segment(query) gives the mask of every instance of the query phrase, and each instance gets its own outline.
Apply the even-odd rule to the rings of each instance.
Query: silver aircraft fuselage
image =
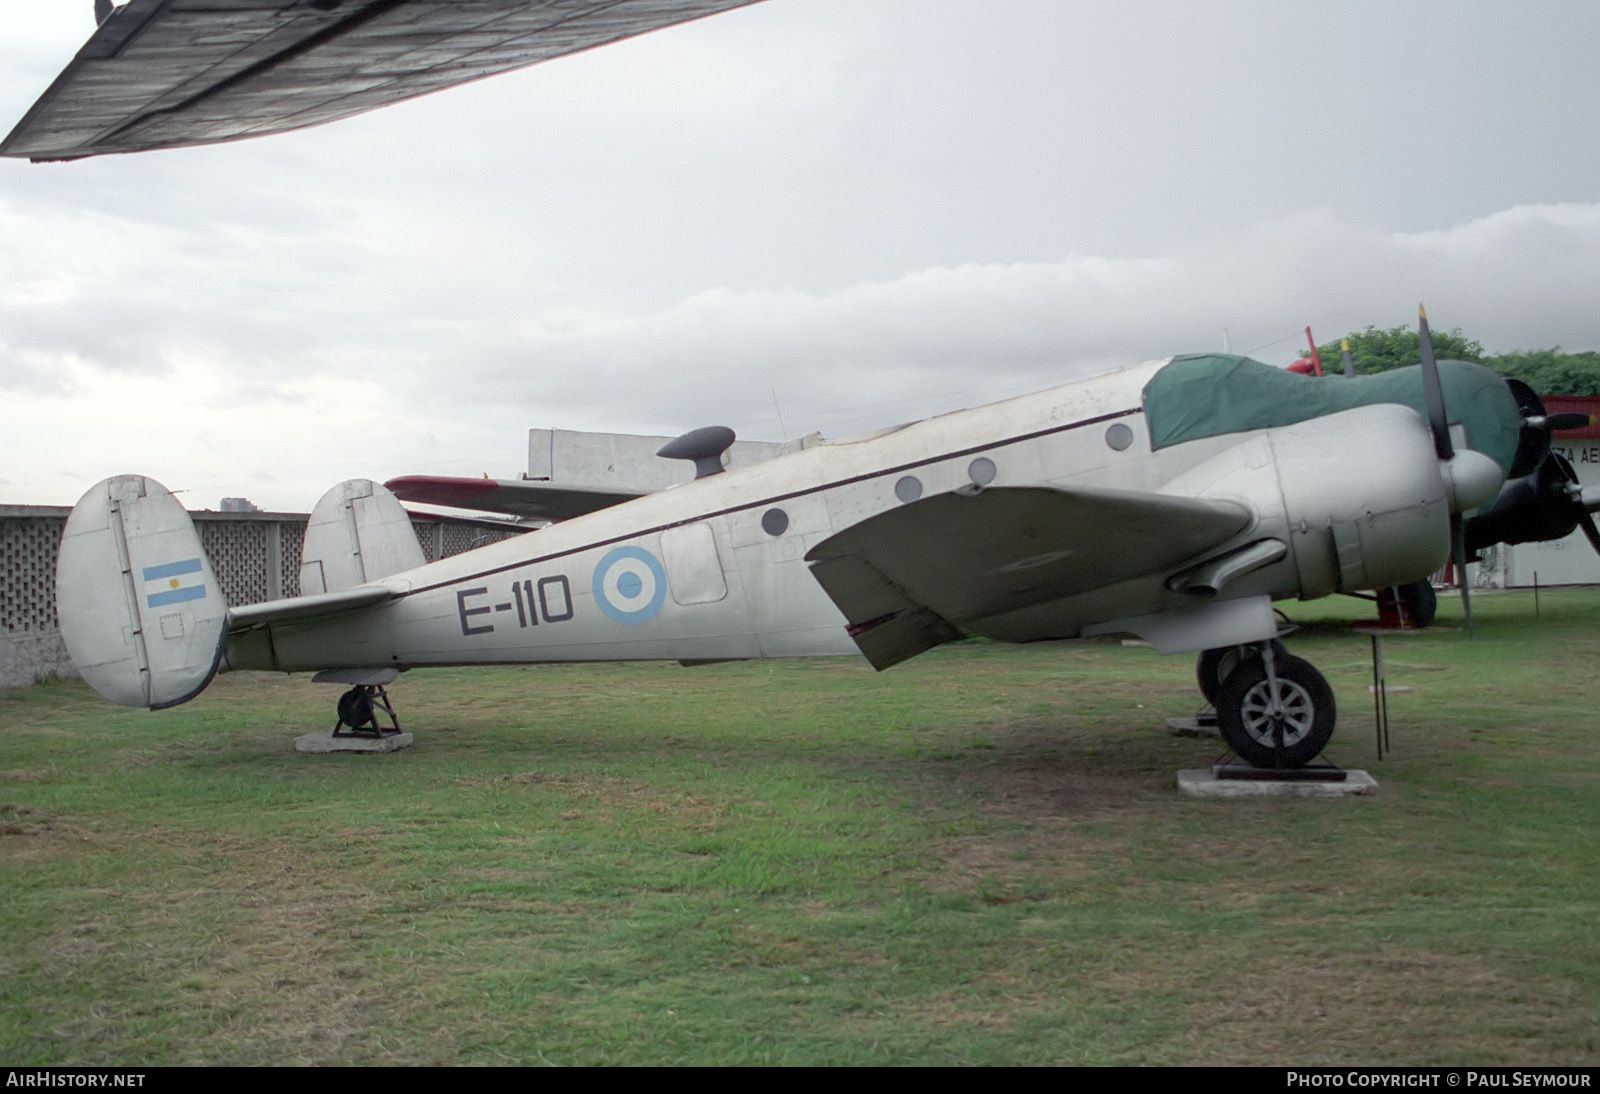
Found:
[[[1140,391],[1162,365],[1158,362],[994,404],[794,452],[742,470],[708,477],[380,580],[395,596],[387,602],[323,618],[281,622],[229,636],[223,668],[293,671],[492,663],[726,659],[853,654],[858,651],[845,617],[809,570],[807,552],[848,527],[920,499],[955,491],[1032,486],[1225,500],[1249,511],[1239,534],[1202,552],[1213,557],[1265,539],[1288,545],[1281,559],[1248,572],[1217,599],[1304,598],[1419,579],[1442,563],[1448,552],[1448,491],[1424,424],[1411,409],[1391,404],[1360,407],[1282,427],[1214,436],[1152,451]],[[1077,636],[1087,628],[1139,630],[1138,619],[1197,610],[1195,596],[1172,589],[1168,572],[1158,572],[964,622],[961,630],[1014,641]]]

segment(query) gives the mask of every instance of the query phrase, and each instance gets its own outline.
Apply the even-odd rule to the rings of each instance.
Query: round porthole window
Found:
[[[776,507],[765,512],[761,520],[762,529],[772,536],[778,536],[784,533],[789,525],[789,519],[785,511]]]
[[[919,479],[914,476],[904,476],[895,483],[894,491],[897,498],[903,503],[907,503],[918,500],[922,494],[923,486]]]
[[[968,469],[969,476],[972,482],[980,486],[984,486],[994,481],[997,471],[995,463],[986,457],[979,457],[971,462]]]
[[[1117,451],[1126,450],[1133,442],[1133,432],[1130,427],[1123,423],[1118,422],[1111,425],[1106,431],[1105,440],[1109,447]]]

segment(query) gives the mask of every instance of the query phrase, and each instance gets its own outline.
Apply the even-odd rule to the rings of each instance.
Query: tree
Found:
[[[1348,334],[1355,371],[1359,374],[1375,373],[1421,363],[1420,339],[1417,331],[1403,326],[1381,329],[1369,326],[1365,331]],[[1485,352],[1479,342],[1465,337],[1458,327],[1445,332],[1433,331],[1432,337],[1436,358],[1482,362]],[[1318,347],[1318,353],[1325,372],[1342,372],[1341,344],[1335,341]]]
[[[1542,350],[1521,351],[1485,358],[1482,363],[1504,375],[1522,380],[1538,393],[1548,395],[1600,395],[1600,353],[1589,351],[1569,354],[1556,347]]]
[[[1466,337],[1458,327],[1445,332],[1432,331],[1436,358],[1478,362],[1503,375],[1525,381],[1540,395],[1600,395],[1600,351],[1565,352],[1559,347],[1487,355],[1479,342]],[[1421,358],[1419,333],[1403,326],[1381,329],[1369,326],[1365,331],[1348,334],[1355,371],[1359,374],[1370,374],[1419,363]],[[1337,341],[1318,346],[1318,351],[1325,373],[1342,372],[1341,347]]]

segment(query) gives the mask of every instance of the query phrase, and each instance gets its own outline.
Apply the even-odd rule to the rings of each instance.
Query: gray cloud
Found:
[[[529,425],[669,432],[720,420],[753,437],[792,433],[816,427],[834,435],[1019,393],[1128,363],[1222,343],[1284,362],[1308,322],[1320,337],[1413,321],[1416,302],[1495,349],[1600,346],[1594,302],[1600,252],[1600,156],[1574,125],[1600,107],[1591,65],[1600,7],[1553,1],[1530,11],[1496,3],[1355,3],[1324,9],[1242,0],[1192,9],[1159,1],[1101,5],[961,0],[775,1],[314,131],[238,145],[53,165],[0,162],[0,424],[28,464],[3,467],[10,501],[64,502],[105,473],[145,469],[208,505],[225,493],[254,493],[261,504],[305,508],[328,482],[353,474],[516,472]],[[24,5],[0,43],[0,117],[17,118],[88,34],[86,5]]]

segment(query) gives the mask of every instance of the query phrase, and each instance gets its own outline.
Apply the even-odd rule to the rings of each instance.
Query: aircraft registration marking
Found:
[[[152,608],[204,598],[206,594],[201,559],[195,558],[143,568],[142,573],[148,606]]]
[[[458,615],[464,636],[492,633],[496,628],[492,622],[473,624],[471,617],[501,612],[515,612],[518,628],[565,622],[572,619],[575,615],[569,580],[563,573],[534,580],[513,581],[510,586],[511,600],[491,604],[468,605],[469,599],[491,595],[488,586],[457,590]]]

